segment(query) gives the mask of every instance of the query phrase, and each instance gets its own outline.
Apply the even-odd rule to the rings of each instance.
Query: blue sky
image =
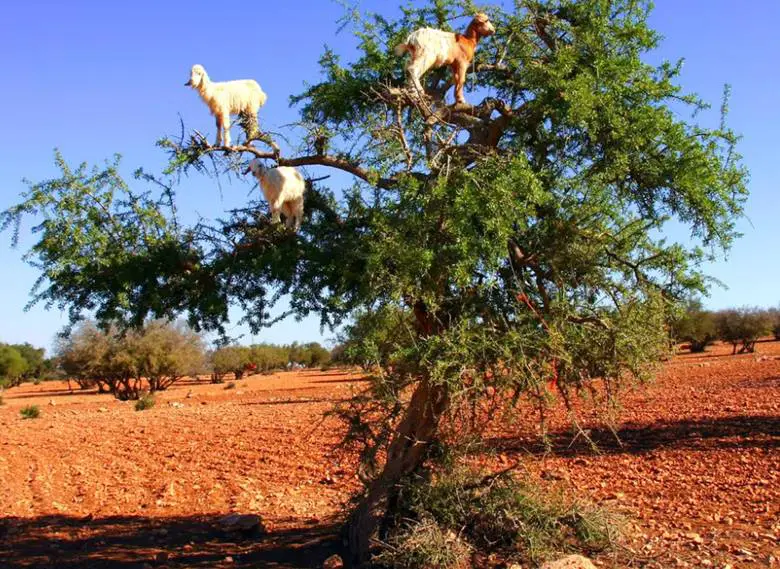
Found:
[[[163,155],[153,144],[160,136],[178,132],[180,114],[188,126],[214,134],[213,120],[195,92],[184,87],[191,64],[202,63],[215,80],[255,77],[270,97],[259,115],[263,129],[278,130],[297,119],[297,110],[288,108],[288,97],[318,77],[317,61],[326,43],[349,57],[355,44],[349,33],[336,34],[341,5],[327,0],[292,0],[282,3],[261,2],[243,14],[236,6],[217,16],[213,1],[57,2],[31,1],[5,3],[0,20],[0,67],[4,76],[0,97],[3,136],[0,140],[0,210],[16,202],[24,188],[23,177],[38,181],[55,175],[52,148],[59,147],[68,161],[97,163],[119,151],[128,176],[138,165],[155,172],[163,163]],[[658,0],[650,24],[666,38],[653,59],[685,57],[682,85],[718,107],[724,83],[731,83],[730,125],[744,137],[739,147],[751,176],[747,218],[738,225],[745,236],[735,244],[727,259],[708,266],[706,270],[729,288],[714,288],[707,304],[714,308],[739,305],[777,305],[780,300],[780,264],[775,250],[780,211],[775,172],[780,158],[776,141],[780,123],[780,76],[775,72],[780,55],[780,38],[775,31],[780,14],[779,2],[757,0],[743,5],[730,0]],[[66,322],[66,315],[39,306],[23,311],[37,273],[19,259],[31,239],[23,239],[19,250],[10,249],[10,233],[0,235],[0,264],[5,270],[0,285],[0,342],[28,342],[49,348],[54,335]],[[217,188],[210,181],[194,178],[179,189],[179,199],[190,211],[209,216],[245,200],[251,186],[238,183]],[[334,334],[320,330],[316,319],[288,320],[244,341],[320,341]],[[360,3],[365,8],[391,12],[395,2],[375,0]],[[716,125],[715,112],[701,115],[703,121]]]

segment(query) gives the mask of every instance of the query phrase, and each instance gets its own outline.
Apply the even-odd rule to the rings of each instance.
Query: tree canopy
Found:
[[[726,126],[727,93],[718,125],[706,126],[694,118],[707,104],[679,87],[680,61],[651,66],[643,58],[661,39],[647,24],[650,2],[634,0],[524,0],[487,11],[498,32],[480,45],[468,79],[467,104],[447,105],[449,71],[434,70],[424,76],[427,98],[413,97],[404,86],[403,63],[391,50],[411,30],[423,25],[459,29],[476,7],[467,0],[433,0],[418,8],[404,8],[396,19],[350,11],[344,23],[359,37],[358,56],[350,62],[328,48],[320,60],[322,73],[290,100],[300,108],[299,154],[288,158],[268,136],[227,149],[209,146],[197,133],[159,142],[171,164],[159,177],[137,170],[133,188],[120,177],[118,157],[99,168],[71,168],[58,153],[59,178],[31,184],[22,201],[2,214],[2,227],[14,227],[26,214],[38,220],[37,240],[25,257],[42,272],[32,300],[68,310],[74,320],[93,310],[99,320],[141,323],[147,318],[186,315],[193,326],[223,331],[231,302],[245,309],[247,323],[255,329],[273,323],[267,310],[282,297],[290,297],[290,314],[318,314],[324,326],[342,323],[358,312],[397,311],[408,325],[384,347],[393,362],[373,383],[371,418],[381,408],[384,419],[367,430],[368,488],[350,523],[351,564],[367,559],[370,536],[378,527],[398,479],[422,466],[446,416],[460,400],[484,398],[487,388],[541,395],[551,379],[562,394],[597,378],[612,387],[628,377],[644,377],[668,345],[665,327],[672,303],[705,286],[699,263],[731,246],[746,195],[747,174],[734,147],[738,137]],[[270,225],[261,204],[253,201],[216,219],[187,226],[178,219],[174,191],[194,172],[231,177],[252,156],[291,166],[319,166],[351,173],[355,182],[339,192],[311,181],[306,200],[306,218],[298,234]],[[690,242],[677,244],[663,237],[670,219],[690,228]]]

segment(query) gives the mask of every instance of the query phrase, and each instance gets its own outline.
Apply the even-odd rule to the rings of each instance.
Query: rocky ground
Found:
[[[66,383],[27,385],[5,392],[0,418],[0,567],[89,567],[318,567],[331,553],[346,499],[357,487],[354,456],[335,449],[343,431],[339,423],[323,414],[360,387],[360,375],[339,371],[305,371],[253,377],[238,382],[234,390],[204,382],[182,382],[160,396],[154,409],[136,413],[132,403],[115,401],[110,395],[69,391]],[[561,409],[551,419],[551,446],[540,446],[537,429],[506,428],[491,434],[497,450],[496,467],[516,463],[539,481],[569,487],[623,515],[630,538],[614,556],[595,560],[603,567],[780,567],[780,342],[761,342],[755,355],[730,356],[730,347],[718,346],[703,355],[683,354],[665,365],[656,382],[631,392],[623,400],[616,429],[622,443],[617,443],[612,431],[587,422],[582,426],[601,451],[595,454],[582,435],[573,439]],[[259,514],[265,530],[250,527],[244,532],[225,526],[225,514]],[[29,403],[40,406],[41,418],[23,421],[18,411]]]

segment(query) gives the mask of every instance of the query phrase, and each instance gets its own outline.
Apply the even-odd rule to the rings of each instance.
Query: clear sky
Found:
[[[188,126],[214,135],[213,120],[195,92],[184,87],[192,63],[202,63],[215,80],[256,78],[270,98],[260,113],[261,128],[277,131],[297,119],[297,109],[289,109],[288,96],[301,92],[304,82],[318,80],[318,59],[326,43],[348,58],[354,51],[354,39],[346,32],[336,34],[342,6],[329,0],[295,0],[225,5],[196,0],[105,2],[27,0],[5,3],[0,16],[0,69],[4,77],[0,91],[0,209],[17,202],[25,177],[37,181],[54,176],[53,148],[60,148],[69,162],[99,162],[117,152],[123,155],[124,172],[128,175],[138,166],[157,171],[165,158],[153,144],[161,135],[178,133],[180,114]],[[657,0],[650,24],[666,38],[652,60],[686,58],[681,84],[718,107],[724,83],[731,83],[730,125],[744,137],[739,147],[751,176],[747,218],[738,225],[744,234],[726,258],[706,268],[729,288],[713,288],[708,305],[714,308],[745,305],[777,305],[780,300],[780,257],[776,251],[780,210],[775,173],[780,162],[777,139],[780,122],[780,74],[776,73],[780,52],[776,23],[780,18],[780,1],[760,0],[742,3],[730,0]],[[54,335],[66,322],[66,315],[38,306],[24,312],[30,289],[38,274],[19,259],[31,239],[23,239],[19,250],[10,249],[10,233],[0,234],[0,265],[5,275],[0,282],[0,342],[28,342],[49,348]],[[217,188],[210,181],[193,178],[178,191],[183,207],[208,217],[245,200],[251,185],[237,183]],[[317,319],[288,320],[243,341],[320,341],[334,336],[329,330],[320,331]],[[391,0],[363,0],[362,8],[392,13],[396,2]],[[715,112],[700,117],[712,127],[718,122]]]

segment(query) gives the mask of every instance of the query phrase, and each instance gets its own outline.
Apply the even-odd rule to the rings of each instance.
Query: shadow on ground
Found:
[[[88,569],[194,568],[229,567],[236,569],[260,567],[294,569],[321,567],[324,560],[338,550],[337,524],[326,524],[297,529],[276,531],[264,535],[246,536],[223,532],[219,523],[220,516],[207,516],[156,518],[121,516],[91,519],[56,515],[33,518],[0,518],[0,566],[4,569],[30,568],[61,569],[83,568]]]
[[[780,416],[731,416],[708,419],[686,420],[671,422],[659,422],[649,425],[636,426],[628,425],[615,431],[605,428],[590,429],[589,437],[595,444],[598,452],[605,454],[640,454],[663,448],[668,449],[682,449],[692,451],[705,451],[713,449],[742,448],[780,448]],[[498,437],[487,442],[488,446],[501,451],[521,451],[537,455],[551,452],[563,456],[593,455],[595,449],[585,438],[570,432],[556,432],[549,435],[549,446],[543,445],[537,437]]]

